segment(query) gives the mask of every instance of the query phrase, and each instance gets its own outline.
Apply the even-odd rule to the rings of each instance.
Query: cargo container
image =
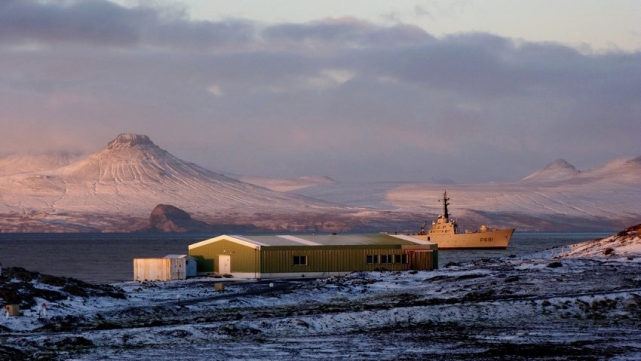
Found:
[[[133,261],[134,271],[134,281],[165,281],[182,279],[186,279],[186,259],[182,258],[138,258]]]

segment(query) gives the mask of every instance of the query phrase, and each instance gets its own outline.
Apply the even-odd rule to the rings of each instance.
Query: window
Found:
[[[404,264],[407,264],[408,262],[407,254],[403,254],[401,258],[401,262]]]
[[[378,264],[378,255],[367,255],[366,258],[366,263],[369,264]]]
[[[403,255],[397,254],[395,255],[394,256],[394,263],[403,263],[401,257]]]
[[[302,266],[307,265],[307,256],[293,256],[293,265],[297,266]]]
[[[381,255],[381,263],[384,264],[388,264],[393,263],[393,255]]]

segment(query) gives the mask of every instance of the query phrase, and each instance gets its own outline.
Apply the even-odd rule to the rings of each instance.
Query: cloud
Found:
[[[30,0],[19,1],[14,0],[0,2],[0,40],[5,43],[34,42],[48,43],[71,42],[81,42],[100,45],[111,44],[123,45],[136,43],[140,36],[138,24],[144,22],[155,14],[141,9],[130,10],[106,1],[76,2],[42,2]]]
[[[78,43],[99,46],[152,46],[180,48],[185,47],[209,49],[227,46],[244,42],[253,36],[254,26],[238,19],[220,22],[191,21],[186,17],[184,9],[173,7],[154,8],[142,5],[132,8],[128,8],[103,0],[81,1],[60,1],[46,2],[30,0],[11,0],[0,2],[0,43],[11,44],[30,42],[50,45]]]
[[[215,22],[190,20],[179,7],[123,7],[106,1],[74,2],[9,1],[0,3],[0,126],[5,141],[0,144],[0,153],[53,147],[89,151],[99,149],[120,132],[146,133],[158,144],[181,157],[216,170],[272,176],[328,175],[338,180],[425,180],[431,177],[451,178],[459,182],[517,180],[555,159],[564,158],[580,167],[596,166],[617,155],[641,155],[638,137],[641,132],[641,108],[637,99],[641,93],[641,54],[626,52],[592,53],[553,43],[533,43],[481,33],[458,34],[437,38],[416,27],[408,24],[381,25],[349,17],[298,24],[262,24],[239,18]]]
[[[330,18],[303,24],[284,24],[267,27],[262,33],[263,38],[268,42],[284,42],[296,47],[323,48],[330,47],[359,48],[388,44],[406,44],[419,43],[435,39],[423,30],[416,26],[401,24],[390,26],[380,26],[351,17]]]

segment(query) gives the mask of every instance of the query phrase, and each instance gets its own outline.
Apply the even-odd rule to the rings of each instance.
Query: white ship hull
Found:
[[[414,235],[415,238],[436,243],[438,244],[438,249],[485,249],[489,248],[498,249],[506,249],[509,245],[510,239],[515,229],[496,229],[491,231],[483,232],[448,234]]]

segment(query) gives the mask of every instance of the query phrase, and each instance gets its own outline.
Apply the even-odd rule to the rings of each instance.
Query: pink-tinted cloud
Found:
[[[355,18],[323,19],[309,23],[267,25],[239,19],[216,22],[189,20],[180,9],[147,7],[127,8],[105,1],[77,2],[1,1],[0,5],[0,127],[4,140],[0,145],[0,152],[48,149],[97,150],[121,132],[143,133],[178,156],[210,168],[244,174],[297,176],[322,173],[338,180],[420,180],[426,177],[453,178],[459,182],[519,179],[552,160],[562,157],[583,168],[602,163],[615,156],[641,154],[638,136],[641,132],[641,53],[585,54],[561,44],[524,42],[482,33],[460,34],[437,38],[412,25],[382,26]]]

